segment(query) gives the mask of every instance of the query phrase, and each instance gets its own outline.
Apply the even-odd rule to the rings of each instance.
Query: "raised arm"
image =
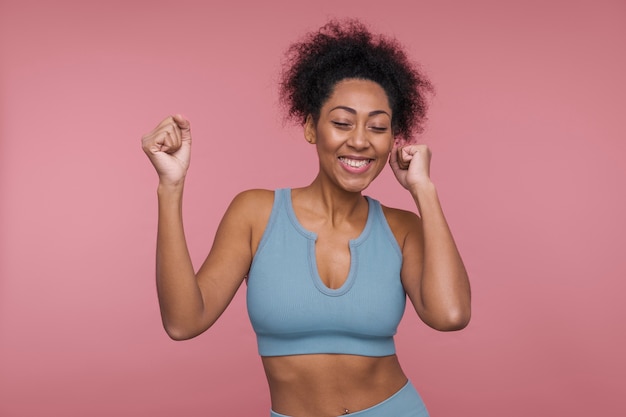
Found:
[[[429,171],[431,152],[425,145],[410,145],[392,150],[390,164],[397,179],[411,194],[419,211],[421,218],[411,213],[403,212],[402,217],[404,236],[402,278],[403,284],[420,318],[427,324],[435,329],[445,331],[462,329],[468,324],[471,314],[470,288],[468,276],[441,207],[435,186],[430,179]]]
[[[247,199],[240,197],[235,199],[227,211],[219,226],[213,246],[205,262],[196,275],[194,271],[185,239],[182,215],[182,202],[185,177],[189,166],[191,146],[190,123],[179,115],[166,118],[154,130],[143,136],[142,147],[159,174],[158,197],[158,224],[156,262],[156,282],[163,325],[169,336],[176,340],[189,339],[203,332],[217,320],[234,296],[251,263],[249,215]]]

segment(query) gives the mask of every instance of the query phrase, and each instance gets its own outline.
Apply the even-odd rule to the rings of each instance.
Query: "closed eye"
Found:
[[[389,129],[388,128],[383,126],[384,127],[378,126],[371,126],[370,129],[376,132],[385,132]]]
[[[347,129],[351,127],[351,124],[349,123],[336,121],[332,121],[332,124],[337,127],[343,129]]]

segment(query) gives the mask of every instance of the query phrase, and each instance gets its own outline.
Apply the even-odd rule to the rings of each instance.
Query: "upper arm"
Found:
[[[415,213],[403,210],[389,208],[385,207],[384,212],[390,227],[401,249],[402,255],[401,281],[406,292],[420,318],[424,319],[423,312],[424,308],[421,291],[421,283],[423,274],[424,254],[424,247],[422,221]]]
[[[434,329],[446,331],[453,330],[458,330],[466,326],[469,320],[470,314],[469,284],[467,274],[449,233],[433,240],[432,233],[426,242],[422,219],[413,213],[400,210],[389,209],[388,221],[401,248],[403,259],[401,271],[402,284],[418,315],[423,322]]]
[[[273,192],[265,190],[249,190],[241,193],[235,197],[226,211],[218,227],[211,250],[197,274],[197,279],[202,295],[204,306],[204,317],[206,328],[210,327],[224,311],[240,286],[250,267],[254,253],[271,212],[273,201]]]

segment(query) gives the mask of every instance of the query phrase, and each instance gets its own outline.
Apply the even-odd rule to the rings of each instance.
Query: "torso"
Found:
[[[273,411],[281,414],[300,417],[339,416],[347,410],[354,412],[373,406],[394,394],[406,383],[407,379],[400,366],[396,355],[378,357],[337,354],[308,354],[297,355],[261,357],[269,385]],[[319,277],[328,288],[339,288],[345,281],[350,268],[350,252],[348,248],[348,241],[357,237],[364,228],[368,214],[367,202],[363,198],[363,204],[356,208],[348,221],[341,221],[334,225],[316,211],[312,210],[304,197],[299,199],[300,190],[293,190],[293,207],[300,223],[307,229],[317,233],[316,254]],[[272,209],[273,191],[259,193],[258,217],[254,219],[251,246],[254,254],[257,249]],[[396,210],[383,208],[385,216],[400,246],[406,232],[401,227],[402,222],[394,221]]]
[[[403,372],[395,355],[380,357],[370,357],[351,355],[314,354],[270,357],[263,357],[262,360],[269,386],[273,410],[281,414],[300,417],[332,417],[344,414],[346,409],[353,412],[368,408],[388,398],[400,389],[406,383],[407,379]]]

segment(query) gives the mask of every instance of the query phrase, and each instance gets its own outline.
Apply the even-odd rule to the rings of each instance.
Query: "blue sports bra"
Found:
[[[366,224],[360,236],[350,241],[351,264],[346,281],[339,289],[329,289],[318,275],[315,251],[316,234],[304,229],[296,218],[292,205],[290,189],[278,189],[275,194],[272,212],[248,274],[247,297],[248,314],[257,337],[259,355],[274,356],[321,353],[351,354],[366,356],[387,356],[395,353],[394,336],[405,308],[406,296],[400,278],[403,255],[385,218],[379,202],[368,197],[369,209]]]

